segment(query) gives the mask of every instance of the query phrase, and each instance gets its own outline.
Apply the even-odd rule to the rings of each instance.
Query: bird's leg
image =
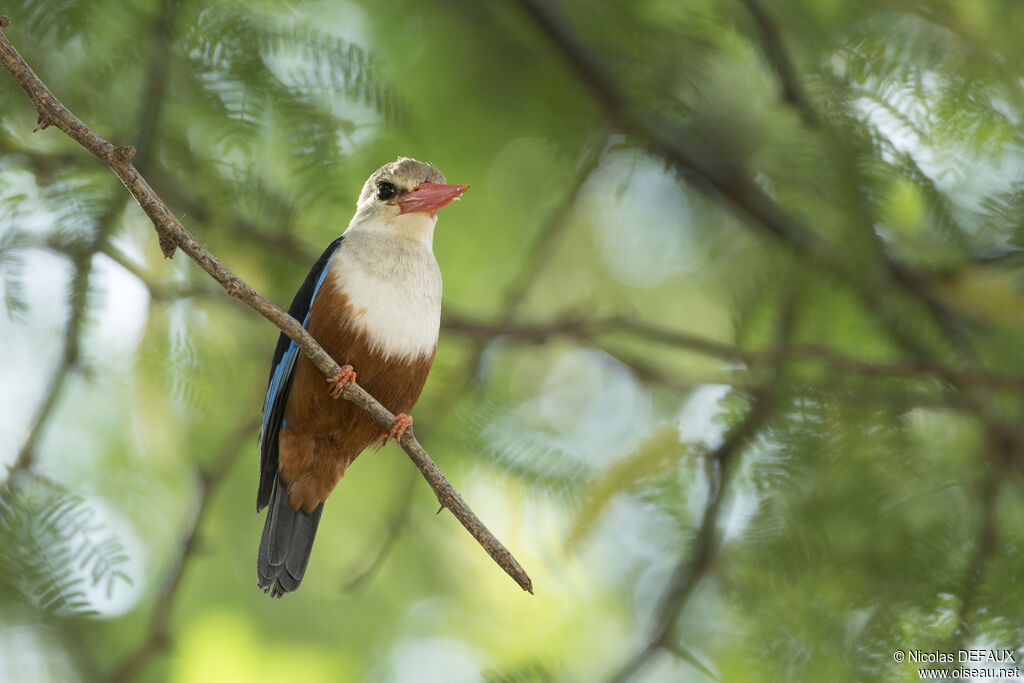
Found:
[[[403,413],[399,413],[393,420],[389,429],[386,435],[384,443],[386,443],[393,438],[396,442],[400,441],[405,432],[413,423],[413,418],[407,414]]]
[[[326,382],[331,385],[329,388],[329,395],[336,399],[340,397],[345,386],[356,380],[356,373],[351,365],[347,364],[342,366],[339,373],[333,377],[326,379]]]

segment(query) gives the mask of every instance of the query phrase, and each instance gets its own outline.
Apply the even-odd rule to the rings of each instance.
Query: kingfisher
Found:
[[[390,439],[398,440],[413,422],[409,414],[421,393],[434,358],[440,325],[442,278],[431,244],[439,210],[465,193],[468,185],[448,184],[436,166],[402,157],[377,169],[363,185],[355,214],[346,230],[324,250],[294,297],[289,310],[342,368],[336,376],[326,379],[290,338],[281,333],[272,360],[259,437],[260,463],[257,512],[269,506],[258,551],[258,586],[276,598],[297,589],[304,575],[325,501],[356,457],[370,445],[383,446]],[[357,378],[360,385],[396,416],[387,432],[355,404],[339,399],[345,386]]]

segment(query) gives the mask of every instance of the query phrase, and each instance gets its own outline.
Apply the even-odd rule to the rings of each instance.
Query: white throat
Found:
[[[386,236],[424,245],[428,250],[432,249],[432,241],[437,220],[437,215],[431,216],[422,212],[398,214],[385,222],[375,219],[371,219],[364,222],[351,224],[345,232],[347,236],[353,233],[366,232]]]
[[[366,334],[373,350],[395,360],[413,360],[433,353],[437,342],[440,322],[442,283],[440,270],[432,251],[432,239],[436,218],[423,213],[402,214],[385,224],[366,223],[354,224],[346,230],[344,239],[329,263],[330,281],[347,297],[351,307],[350,322]]]

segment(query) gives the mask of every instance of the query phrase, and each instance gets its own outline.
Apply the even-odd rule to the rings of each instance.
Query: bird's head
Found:
[[[444,175],[434,166],[409,158],[401,158],[383,166],[373,173],[364,184],[350,228],[387,230],[399,236],[417,240],[431,239],[438,211],[464,193],[469,185],[446,184]]]

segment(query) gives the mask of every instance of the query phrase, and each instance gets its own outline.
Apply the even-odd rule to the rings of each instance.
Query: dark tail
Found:
[[[286,485],[278,474],[274,482],[258,553],[257,571],[259,587],[278,598],[297,589],[303,578],[323,509],[323,502],[311,514],[293,510],[290,504]]]

